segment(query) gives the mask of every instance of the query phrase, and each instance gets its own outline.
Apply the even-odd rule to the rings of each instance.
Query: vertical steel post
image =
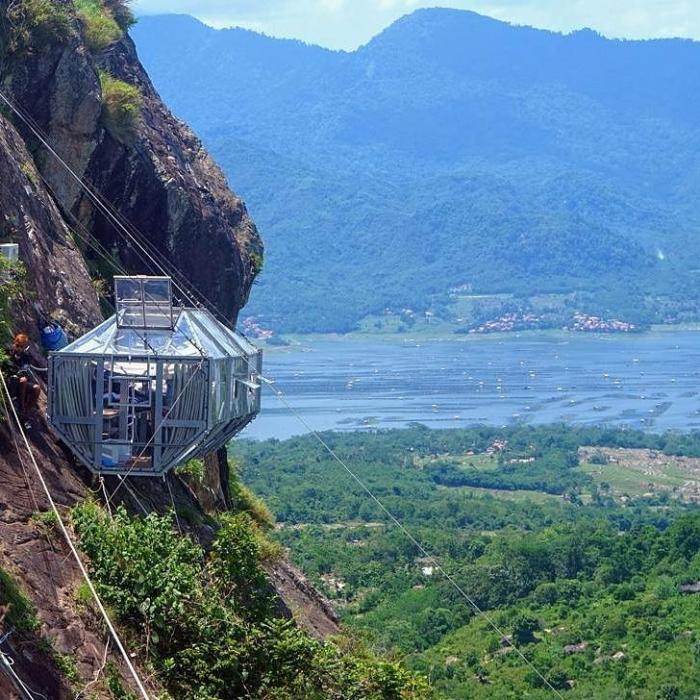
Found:
[[[94,434],[94,440],[93,463],[96,468],[100,469],[102,465],[102,434],[104,422],[103,408],[104,406],[104,358],[99,357],[97,362],[95,373],[95,406],[93,426]],[[89,364],[90,360],[83,360]]]
[[[162,425],[163,419],[163,360],[156,360],[156,385],[154,405],[152,409],[154,411],[153,424],[155,432],[153,436],[152,451],[152,466],[155,472],[159,472],[161,468],[161,459],[163,440],[163,429]]]

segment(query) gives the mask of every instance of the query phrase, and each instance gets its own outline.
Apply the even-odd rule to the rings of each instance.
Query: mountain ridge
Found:
[[[626,319],[637,325],[700,319],[700,308],[692,302],[700,289],[691,269],[700,222],[690,203],[698,193],[700,132],[693,118],[700,108],[700,45],[690,40],[615,40],[587,31],[565,34],[516,26],[459,10],[427,9],[406,15],[354,52],[336,52],[240,30],[214,30],[198,24],[196,41],[187,35],[191,20],[144,17],[134,30],[137,46],[157,85],[176,111],[195,125],[267,233],[268,259],[249,313],[277,331],[347,331],[388,311],[431,311],[447,319],[466,318],[466,328],[477,325],[485,310],[463,313],[449,291],[467,285],[476,295],[511,294],[510,306],[531,311],[534,297],[562,292],[569,296],[567,309],[559,306],[551,322],[562,326],[573,311]],[[182,28],[176,47],[169,42],[173,22]],[[209,75],[207,81],[184,81],[193,75]]]
[[[431,19],[440,15],[461,18],[469,18],[502,27],[531,30],[559,37],[577,37],[584,39],[626,43],[654,43],[675,42],[700,43],[698,39],[671,35],[660,37],[638,38],[610,36],[590,26],[583,26],[567,30],[558,30],[541,27],[531,24],[510,21],[489,16],[472,10],[436,6],[417,8],[401,16],[353,49],[336,49],[322,44],[288,36],[278,36],[240,25],[215,26],[186,12],[155,12],[138,15],[138,21],[147,23],[154,19],[163,20],[167,18],[183,22],[195,23],[205,28],[224,33],[231,31],[244,32],[276,41],[287,42],[320,49],[324,51],[340,55],[356,53],[360,51],[395,27],[400,27],[420,20],[425,17]]]

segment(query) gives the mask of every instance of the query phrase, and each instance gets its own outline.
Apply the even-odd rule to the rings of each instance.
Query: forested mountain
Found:
[[[187,16],[143,17],[133,31],[140,53],[157,87],[178,115],[193,124],[224,167],[232,185],[243,194],[266,237],[268,259],[248,311],[280,330],[348,330],[364,316],[402,307],[450,314],[450,288],[474,294],[512,293],[515,306],[526,307],[531,295],[566,292],[568,308],[638,322],[682,320],[699,317],[697,259],[699,219],[694,202],[699,193],[700,137],[697,120],[700,97],[700,45],[688,40],[621,41],[606,39],[587,29],[567,35],[510,25],[468,12],[433,8],[409,14],[353,53],[330,51],[296,41],[275,39],[242,29],[214,30]]]

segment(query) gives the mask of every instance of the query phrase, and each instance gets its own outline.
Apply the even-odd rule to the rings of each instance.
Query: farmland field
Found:
[[[588,447],[583,446],[579,451],[581,470],[590,475],[597,484],[616,498],[645,496],[650,497],[665,493],[675,498],[696,503],[700,500],[700,458],[683,456],[669,456],[654,450],[626,448]]]

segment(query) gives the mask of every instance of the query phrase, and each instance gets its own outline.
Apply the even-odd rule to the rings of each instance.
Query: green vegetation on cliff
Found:
[[[70,34],[70,15],[64,6],[51,0],[15,0],[9,3],[6,14],[1,21],[8,25],[8,46],[0,47],[14,53],[36,52],[41,50],[49,41],[65,39]]]
[[[21,632],[34,632],[39,625],[35,609],[25,594],[20,588],[15,580],[7,571],[0,569],[0,606],[3,612],[1,617],[5,624]]]
[[[99,52],[120,39],[123,35],[121,28],[112,14],[101,0],[74,0],[76,9],[84,27],[84,35],[86,43],[91,50]]]
[[[12,329],[10,315],[10,309],[11,305],[23,288],[22,282],[24,274],[24,267],[20,264],[11,263],[4,256],[0,255],[0,364],[7,358],[6,351],[12,337]]]
[[[102,116],[104,125],[113,137],[119,142],[128,143],[133,137],[141,110],[141,97],[138,87],[121,80],[115,78],[106,71],[100,71],[99,75],[103,101],[102,110]]]
[[[68,39],[72,30],[71,17],[74,11],[81,24],[86,44],[94,52],[101,51],[122,38],[125,32],[135,21],[129,6],[129,0],[73,0],[72,4],[67,2],[63,3],[52,0],[12,0],[8,5],[5,22],[9,25],[9,47],[10,52],[23,53],[33,53],[41,51],[49,42]]]
[[[280,700],[314,700],[361,698],[368,700],[416,700],[429,697],[426,683],[397,664],[376,659],[367,652],[351,649],[348,642],[320,642],[310,637],[293,622],[275,615],[275,601],[262,566],[265,550],[261,542],[262,533],[246,513],[224,515],[209,553],[175,530],[173,518],[152,514],[143,519],[131,517],[119,509],[112,520],[95,502],[86,502],[73,509],[73,521],[84,553],[88,556],[92,573],[105,602],[111,606],[122,624],[129,626],[142,642],[140,652],[174,699],[183,700],[230,700],[242,698],[276,698]]]

